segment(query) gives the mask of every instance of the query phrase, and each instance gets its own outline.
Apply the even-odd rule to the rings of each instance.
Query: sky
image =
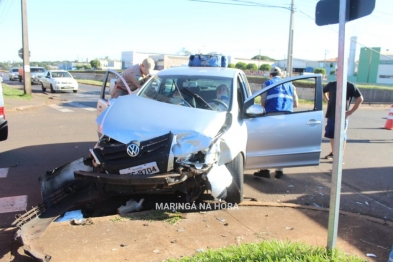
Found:
[[[265,55],[278,60],[287,58],[291,0],[199,0],[195,1],[189,0],[69,0],[65,1],[53,0],[26,0],[27,4],[28,34],[30,61],[83,61],[107,57],[120,60],[122,51],[133,51],[153,53],[178,54],[184,48],[193,53],[203,53],[216,52],[239,58],[251,58],[256,55]],[[293,58],[313,60],[322,60],[338,57],[338,25],[319,26],[315,25],[315,8],[318,0],[295,0]],[[393,0],[376,0],[376,7],[371,15],[346,23],[347,44],[351,36],[357,36],[357,50],[361,47],[381,47],[382,53],[393,53]],[[2,37],[0,44],[0,62],[11,61],[21,62],[17,52],[22,46],[21,0],[0,0],[0,30]]]

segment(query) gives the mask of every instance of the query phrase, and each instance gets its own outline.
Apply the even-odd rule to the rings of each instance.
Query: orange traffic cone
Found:
[[[384,128],[389,130],[393,130],[393,106],[392,104],[387,118],[387,120]]]

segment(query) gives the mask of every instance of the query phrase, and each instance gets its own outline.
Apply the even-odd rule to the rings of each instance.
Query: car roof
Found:
[[[230,68],[214,67],[197,67],[181,66],[179,67],[175,67],[162,70],[158,73],[157,74],[158,76],[179,75],[201,76],[216,76],[232,78],[239,72],[242,70]]]

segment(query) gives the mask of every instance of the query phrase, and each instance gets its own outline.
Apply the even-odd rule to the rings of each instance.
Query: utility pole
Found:
[[[369,48],[369,57],[368,70],[367,79],[367,83],[369,83],[370,71],[372,59],[372,50],[373,52],[372,48]]]
[[[328,72],[326,64],[326,57],[328,52],[329,54],[329,51],[327,50],[325,50],[324,64],[325,74],[328,74],[327,70]]]
[[[288,46],[287,63],[287,75],[288,77],[292,77],[292,69],[293,49],[293,35],[294,27],[293,23],[294,15],[294,0],[292,0],[291,5],[290,25],[289,34]]]
[[[27,15],[26,0],[21,0],[21,4],[22,24],[22,40],[23,48],[22,46],[23,54],[23,70],[24,90],[24,94],[31,95],[31,82],[30,67],[29,54],[30,56],[28,41],[28,34],[27,19]]]

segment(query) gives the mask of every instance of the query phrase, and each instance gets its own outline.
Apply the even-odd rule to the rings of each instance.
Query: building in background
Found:
[[[111,60],[103,59],[99,59],[101,65],[100,69],[104,70],[111,69],[117,70],[122,69],[122,62],[117,60]]]

